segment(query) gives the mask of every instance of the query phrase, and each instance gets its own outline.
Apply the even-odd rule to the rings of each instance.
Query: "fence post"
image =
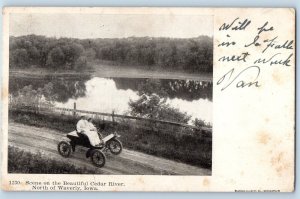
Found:
[[[115,124],[114,113],[114,109],[112,112],[112,118],[113,126]]]
[[[74,102],[74,107],[73,116],[76,116],[76,102]]]

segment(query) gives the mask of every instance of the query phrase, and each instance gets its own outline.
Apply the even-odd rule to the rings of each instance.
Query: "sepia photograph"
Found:
[[[237,8],[163,7],[5,7],[3,12],[2,128],[1,133],[2,158],[1,171],[1,188],[6,191],[83,191],[117,192],[121,191],[160,192],[293,192],[295,185],[295,8]]]
[[[210,176],[212,165],[213,103],[213,15],[155,15],[121,14],[117,15],[84,13],[79,14],[67,13],[11,13],[9,21],[9,78],[8,173],[25,174],[84,174],[127,175],[177,175]]]

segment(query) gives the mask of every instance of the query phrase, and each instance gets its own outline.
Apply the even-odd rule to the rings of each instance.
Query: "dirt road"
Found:
[[[9,131],[8,135],[9,139],[9,145],[18,147],[34,153],[40,152],[49,158],[52,158],[61,161],[66,161],[80,167],[85,167],[94,171],[99,174],[115,174],[138,175],[211,175],[211,171],[208,169],[201,168],[153,156],[138,152],[124,149],[120,155],[116,156],[113,155],[108,152],[106,154],[107,160],[105,166],[101,168],[95,167],[85,156],[86,148],[77,147],[75,152],[68,158],[64,158],[57,153],[57,145],[60,140],[65,137],[65,133],[45,128],[40,128],[14,123],[9,123]]]

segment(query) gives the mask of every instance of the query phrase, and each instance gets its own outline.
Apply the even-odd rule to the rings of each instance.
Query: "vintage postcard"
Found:
[[[124,7],[119,8],[6,7],[3,11],[3,57],[1,94],[2,119],[1,134],[1,188],[8,191],[177,191],[198,192],[202,191],[243,192],[290,192],[294,190],[295,116],[295,10],[291,8],[141,8]]]

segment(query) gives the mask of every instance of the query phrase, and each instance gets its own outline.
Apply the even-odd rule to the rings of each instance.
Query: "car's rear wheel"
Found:
[[[91,160],[94,165],[98,167],[103,167],[105,165],[106,159],[106,158],[103,152],[99,150],[95,149],[92,151],[91,152]]]
[[[66,158],[70,156],[71,154],[72,148],[70,143],[66,141],[61,141],[60,143],[59,141],[58,147],[58,151],[60,155]]]
[[[107,143],[107,147],[110,151],[112,154],[117,155],[121,153],[122,151],[122,143],[117,139],[116,138],[109,140]]]

